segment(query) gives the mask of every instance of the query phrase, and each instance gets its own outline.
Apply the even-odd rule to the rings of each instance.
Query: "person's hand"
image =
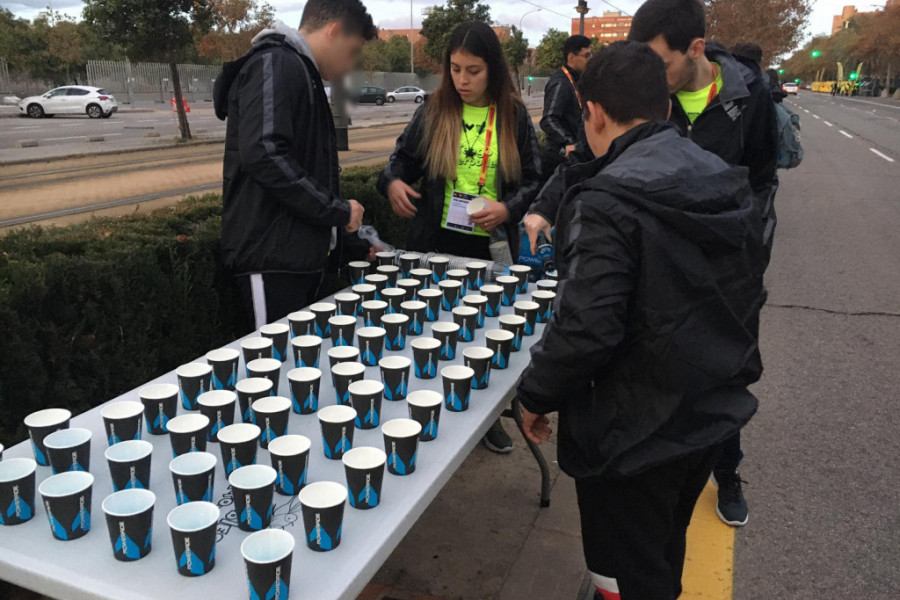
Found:
[[[553,431],[549,425],[549,420],[546,415],[541,415],[535,414],[522,407],[523,427],[523,431],[526,438],[530,441],[536,444],[540,444],[544,441],[548,441]]]
[[[576,145],[572,144],[570,145],[566,145],[565,150],[565,157],[568,158],[571,153],[576,149]]]
[[[543,232],[547,238],[548,241],[552,241],[551,236],[551,224],[541,215],[532,213],[527,215],[523,221],[530,243],[531,251],[533,255],[537,255],[537,245],[539,233]]]
[[[509,216],[509,212],[506,206],[502,203],[485,198],[485,208],[469,216],[471,222],[485,231],[490,232],[505,223]]]
[[[417,212],[417,208],[410,200],[410,198],[418,199],[421,198],[421,194],[417,192],[406,183],[400,179],[396,179],[389,184],[387,189],[388,197],[394,213],[399,217],[409,219],[413,218]]]
[[[377,259],[377,253],[386,250],[381,246],[376,246],[372,245],[374,246],[370,246],[367,258],[368,262],[375,262]]]
[[[351,214],[350,219],[345,229],[348,233],[352,233],[358,231],[362,225],[362,221],[365,210],[361,204],[355,200],[348,200],[351,210]]]

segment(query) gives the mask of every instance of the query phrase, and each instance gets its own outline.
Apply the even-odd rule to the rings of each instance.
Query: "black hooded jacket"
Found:
[[[559,460],[561,468],[571,476],[629,475],[723,441],[739,430],[753,416],[758,402],[746,387],[759,379],[762,369],[756,334],[763,293],[764,253],[761,242],[761,223],[744,168],[733,167],[680,136],[670,123],[644,123],[616,139],[605,156],[567,170],[573,182],[560,207],[554,244],[561,281],[554,314],[518,384],[517,395],[526,409],[540,414],[559,410]]]
[[[542,157],[545,173],[548,173],[564,160],[564,148],[577,142],[583,129],[583,115],[575,88],[561,68],[550,75],[544,91],[544,108],[540,126],[545,134],[545,148]],[[577,72],[569,70],[577,86],[579,76]]]

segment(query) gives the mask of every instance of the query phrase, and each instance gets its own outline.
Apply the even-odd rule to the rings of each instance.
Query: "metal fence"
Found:
[[[116,95],[121,102],[149,101],[166,102],[174,95],[169,65],[164,63],[147,63],[141,62],[96,60],[87,62],[87,74],[89,85],[103,88]],[[179,64],[178,68],[184,96],[189,102],[210,101],[215,80],[221,71],[221,66],[187,64]]]
[[[0,58],[0,94],[8,94],[12,91],[7,63],[4,59]]]

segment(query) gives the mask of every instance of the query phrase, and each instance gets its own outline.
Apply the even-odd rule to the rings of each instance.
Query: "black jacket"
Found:
[[[561,468],[571,476],[629,475],[723,441],[739,430],[753,416],[758,403],[746,387],[759,379],[762,369],[755,332],[762,303],[763,253],[757,204],[753,202],[745,169],[733,167],[680,136],[669,123],[644,123],[615,140],[607,155],[567,171],[576,181],[561,204],[554,243],[561,282],[555,312],[518,384],[517,395],[527,409],[541,414],[559,410],[559,460]]]
[[[566,145],[575,145],[583,128],[583,115],[575,89],[561,68],[551,75],[545,87],[543,116],[540,122],[540,127],[545,133],[545,146],[543,156],[544,166],[547,171],[562,162],[564,155],[563,150]],[[577,85],[579,74],[570,68],[573,79]]]
[[[386,197],[388,185],[397,178],[411,185],[423,179],[420,191],[422,198],[414,202],[418,210],[411,223],[407,243],[407,249],[420,252],[434,251],[443,213],[446,181],[442,178],[434,179],[427,175],[424,157],[420,149],[420,142],[423,137],[427,106],[422,105],[397,141],[396,147],[387,166],[379,178],[377,185],[379,192]],[[539,152],[531,118],[523,105],[518,105],[516,141],[521,161],[522,176],[519,182],[506,182],[498,175],[498,198],[505,204],[510,214],[504,227],[514,254],[518,248],[518,224],[524,216],[539,188],[541,171]],[[496,136],[501,134],[499,125]]]
[[[254,39],[254,46],[246,56],[234,63],[226,64],[216,84],[215,107],[220,118],[228,117],[224,163],[222,245],[225,266],[236,274],[267,272],[309,273],[323,270],[332,244],[333,228],[346,226],[350,217],[349,203],[340,196],[338,157],[331,113],[321,77],[304,41],[296,30],[276,24],[275,29],[264,31]]]

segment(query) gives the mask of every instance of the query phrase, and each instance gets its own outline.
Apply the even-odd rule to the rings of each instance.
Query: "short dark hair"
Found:
[[[591,47],[591,40],[587,37],[583,35],[573,35],[566,40],[563,45],[563,63],[566,64],[569,54],[578,54],[582,49]]]
[[[754,42],[739,42],[732,45],[728,50],[733,55],[751,60],[759,66],[761,65],[763,57],[763,50],[760,45]]]
[[[334,21],[340,21],[348,34],[361,36],[368,41],[375,39],[378,35],[378,31],[373,22],[372,18],[360,0],[309,0],[306,4],[302,16],[300,26],[314,31]]]
[[[614,43],[600,50],[589,62],[580,80],[580,92],[586,108],[587,102],[599,104],[614,122],[625,124],[637,120],[666,120],[668,115],[670,97],[664,62],[648,45],[631,41],[623,41]]]
[[[646,43],[662,35],[670,49],[686,53],[692,41],[698,38],[706,38],[705,7],[697,0],[647,0],[637,11],[633,18],[628,40]]]

